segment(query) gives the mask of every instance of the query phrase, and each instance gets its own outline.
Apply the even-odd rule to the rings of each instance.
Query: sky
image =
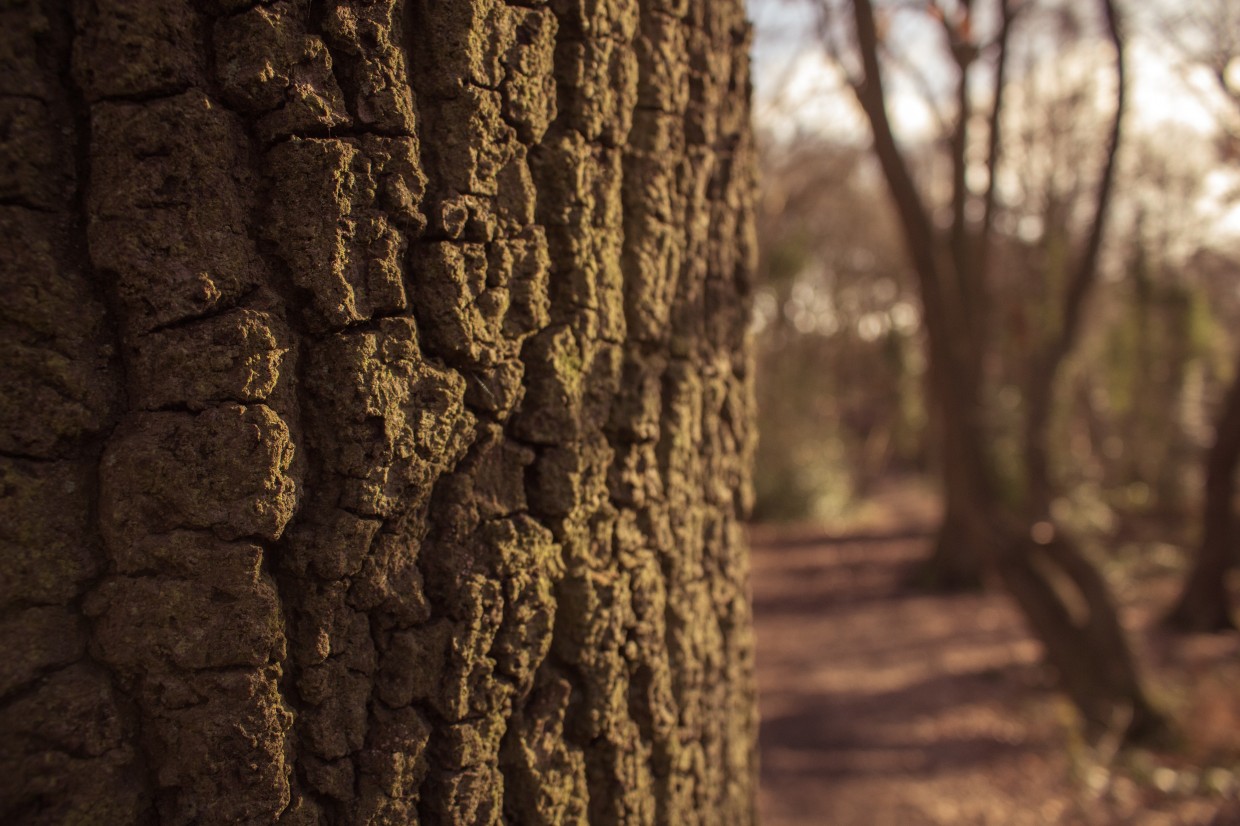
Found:
[[[822,49],[817,34],[817,15],[806,0],[748,0],[755,28],[754,69],[756,123],[777,139],[787,139],[799,133],[817,134],[849,142],[869,142],[868,128],[840,74]],[[1149,26],[1133,26],[1128,39],[1129,102],[1129,134],[1200,136],[1202,145],[1207,145],[1217,130],[1219,108],[1225,106],[1211,76],[1203,69],[1186,69],[1166,44],[1152,41]],[[938,130],[924,95],[909,82],[889,81],[889,112],[900,134],[910,140],[930,137]],[[1207,178],[1202,208],[1224,233],[1240,235],[1240,207],[1229,205],[1230,193],[1238,184],[1238,173],[1222,168]],[[928,18],[918,28],[920,15],[904,15],[902,41],[925,46],[925,54],[937,54],[941,32]],[[945,88],[952,80],[946,72],[926,73],[927,83]],[[1159,0],[1138,0],[1147,13]],[[1069,57],[1056,53],[1048,63],[1065,60]],[[1233,68],[1240,86],[1240,61]]]
[[[776,129],[800,127],[830,134],[861,135],[864,125],[847,90],[841,85],[839,75],[819,46],[816,34],[816,19],[811,3],[792,0],[749,0],[749,10],[755,26],[754,69],[756,99],[759,117],[769,118]],[[1211,106],[1219,105],[1213,80],[1202,68],[1186,73],[1175,65],[1167,48],[1148,42],[1148,36],[1140,32],[1130,39],[1128,64],[1131,75],[1130,91],[1134,120],[1143,128],[1154,128],[1171,123],[1183,125],[1203,133],[1213,132],[1217,121]],[[903,131],[916,133],[933,129],[933,122],[919,95],[913,89],[896,86],[892,110]],[[934,28],[924,27],[913,35],[929,49],[937,48]],[[1233,72],[1240,77],[1240,62]]]

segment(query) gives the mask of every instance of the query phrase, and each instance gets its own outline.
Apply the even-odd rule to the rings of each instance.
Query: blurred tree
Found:
[[[1235,629],[1227,573],[1237,564],[1237,534],[1240,528],[1235,512],[1236,474],[1240,459],[1240,353],[1238,357],[1232,383],[1224,397],[1214,427],[1214,439],[1206,459],[1205,490],[1202,508],[1202,529],[1195,562],[1184,589],[1168,618],[1169,625],[1187,631],[1213,631]],[[1226,142],[1232,157],[1240,143],[1240,131],[1233,127],[1240,118],[1240,9],[1233,0],[1202,0],[1179,9],[1167,28],[1186,61],[1206,68],[1230,110],[1220,113],[1221,140]]]
[[[1188,129],[1165,126],[1145,132],[1136,123],[1125,141],[1110,229],[1108,287],[1092,301],[1091,321],[1064,374],[1073,392],[1058,394],[1051,441],[1056,445],[1056,511],[1079,528],[1106,539],[1108,548],[1119,550],[1126,541],[1186,543],[1193,526],[1200,488],[1196,480],[1208,432],[1207,400],[1215,397],[1228,374],[1225,322],[1231,313],[1227,292],[1199,262],[1198,252],[1216,242],[1204,213],[1205,181],[1215,162],[1209,137]],[[1038,283],[1038,255],[1031,252],[1020,267],[1005,267],[1026,283]]]
[[[1215,631],[1236,629],[1226,574],[1236,563],[1236,540],[1239,527],[1235,511],[1236,471],[1240,458],[1240,364],[1237,364],[1237,377],[1228,389],[1215,424],[1213,444],[1207,454],[1205,492],[1202,508],[1202,529],[1195,562],[1184,589],[1168,618],[1170,626],[1187,631]]]
[[[949,171],[942,231],[926,194],[934,184],[919,183],[890,118],[886,73],[903,52],[891,39],[896,13],[910,5],[851,0],[851,28],[832,19],[840,8],[830,0],[820,0],[823,39],[853,90],[871,128],[875,153],[890,191],[919,288],[927,337],[930,398],[940,450],[946,512],[931,571],[943,585],[974,582],[981,567],[996,574],[1017,602],[1089,728],[1138,736],[1162,730],[1162,719],[1149,702],[1104,580],[1053,517],[1049,439],[1055,389],[1063,364],[1080,336],[1086,301],[1097,281],[1104,229],[1112,196],[1125,102],[1124,43],[1113,0],[1101,0],[1101,19],[1114,56],[1114,113],[1107,128],[1100,166],[1091,178],[1075,176],[1070,189],[1046,188],[1039,230],[1045,256],[1041,276],[1056,288],[1053,311],[1024,328],[1023,432],[1018,490],[1005,485],[993,448],[993,325],[1008,322],[995,314],[996,229],[1009,64],[1017,18],[1036,4],[1019,0],[999,0],[983,9],[971,0],[942,5],[935,0],[911,6],[937,22],[951,76],[954,117],[938,119],[950,125],[943,139]],[[1060,29],[1036,32],[1041,37],[1077,36],[1085,21],[1073,6],[1054,5]],[[985,40],[978,19],[991,13],[993,35]],[[982,84],[989,87],[988,107],[978,106],[976,91]],[[972,128],[984,120],[986,140],[975,141]]]

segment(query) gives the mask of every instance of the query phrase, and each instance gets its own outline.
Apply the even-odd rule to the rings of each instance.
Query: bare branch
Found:
[[[993,240],[994,220],[996,211],[998,174],[1002,148],[1002,116],[1011,31],[1014,25],[1016,12],[1013,11],[1011,0],[1000,0],[1001,24],[995,43],[998,53],[996,57],[994,82],[988,126],[988,143],[986,167],[988,174],[987,186],[983,197],[983,215],[979,238],[979,253],[978,270],[984,274],[988,272]]]
[[[975,278],[971,271],[968,244],[967,209],[969,194],[967,179],[969,128],[972,115],[972,105],[969,87],[971,61],[958,59],[959,73],[956,92],[956,122],[951,134],[950,147],[950,157],[952,172],[950,247],[956,271],[961,300],[965,307],[971,307]]]
[[[919,280],[928,329],[947,330],[952,322],[946,299],[943,274],[935,256],[935,233],[931,219],[904,157],[898,146],[886,108],[883,81],[880,68],[878,34],[871,0],[853,0],[854,19],[857,43],[864,75],[861,83],[852,87],[871,126],[875,152],[895,204],[910,258]]]
[[[832,0],[818,0],[819,15],[817,25],[819,38],[832,61],[838,68],[846,84],[855,92],[864,80],[848,64],[844,55],[844,50],[837,39]]]
[[[1083,250],[1070,280],[1064,300],[1062,326],[1056,341],[1048,353],[1047,366],[1052,373],[1071,350],[1079,331],[1085,302],[1098,278],[1098,263],[1114,188],[1118,154],[1126,105],[1125,46],[1115,0],[1102,0],[1109,38],[1115,51],[1116,93],[1116,108],[1107,143],[1105,164],[1099,183],[1094,212]]]

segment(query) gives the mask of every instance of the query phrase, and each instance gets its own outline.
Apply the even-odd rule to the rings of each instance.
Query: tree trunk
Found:
[[[985,301],[985,274],[972,271],[967,252],[958,253],[952,263],[936,252],[939,243],[933,222],[897,142],[887,111],[879,54],[879,31],[873,2],[857,0],[851,4],[862,73],[849,81],[871,127],[875,153],[884,174],[918,281],[927,336],[931,397],[939,423],[947,513],[935,563],[950,549],[957,560],[971,553],[985,570],[999,577],[1014,598],[1091,733],[1121,729],[1120,734],[1138,737],[1162,733],[1163,721],[1147,699],[1104,580],[1074,545],[1061,535],[1035,541],[1051,524],[1043,506],[1016,509],[1000,495],[984,411],[985,343],[983,317],[973,310]],[[1043,475],[1029,486],[1049,502],[1045,438],[1056,374],[1079,334],[1084,303],[1095,281],[1120,139],[1125,93],[1123,45],[1112,0],[1101,0],[1116,53],[1117,101],[1094,217],[1064,300],[1064,324],[1038,365],[1038,398],[1045,408],[1030,413],[1030,432],[1036,438],[1031,471]],[[1004,7],[1004,20],[1010,25],[1010,10]]]
[[[924,562],[919,564],[913,578],[913,584],[933,591],[945,593],[976,590],[982,587],[983,571],[977,548],[971,544],[972,538],[967,526],[967,519],[959,502],[959,494],[947,488],[944,494],[944,513],[935,535],[931,554]]]
[[[1092,738],[1111,732],[1126,740],[1156,739],[1166,732],[1166,721],[1148,698],[1105,580],[1074,542],[1055,527],[1048,511],[1029,508],[1017,511],[999,500],[980,463],[960,464],[970,475],[957,484],[962,492],[957,527],[967,546],[1013,597],[1033,636],[1043,644],[1047,662],[1057,673],[1058,682],[1080,712],[1085,731]],[[954,439],[984,444],[984,433],[968,431],[966,423]],[[963,411],[954,420],[969,422]],[[1049,482],[1034,480],[1036,487],[1049,486]]]
[[[914,577],[916,585],[940,592],[973,590],[982,587],[984,550],[975,545],[976,537],[969,525],[970,498],[974,496],[975,482],[968,466],[971,457],[985,441],[971,445],[955,443],[953,435],[962,432],[960,428],[951,426],[946,417],[953,416],[953,401],[959,391],[948,387],[944,392],[953,398],[944,398],[932,384],[928,389],[928,398],[937,412],[935,426],[938,448],[936,459],[943,501],[943,514],[936,534],[932,552],[925,562],[919,565]]]
[[[1089,563],[1075,543],[1063,535],[1033,539],[1019,520],[999,535],[997,567],[1005,587],[1016,600],[1033,634],[1043,643],[1048,664],[1056,670],[1060,684],[1080,712],[1087,736],[1113,734],[1128,742],[1158,740],[1167,733],[1167,721],[1149,700],[1105,581],[1095,567]]]
[[[980,412],[980,363],[969,359],[968,340],[953,329],[938,331],[943,344],[931,353],[957,352],[953,364],[930,364],[937,375],[951,378],[935,386],[951,389],[936,399],[943,412],[943,448],[946,455],[958,457],[945,465],[946,490],[955,492],[952,529],[961,544],[1012,595],[1033,636],[1043,645],[1047,662],[1056,672],[1059,684],[1078,709],[1087,735],[1094,738],[1110,732],[1128,740],[1156,739],[1166,732],[1166,721],[1149,700],[1105,580],[1070,538],[1055,528],[1050,512],[1049,425],[1055,370],[1039,370],[1029,388],[1026,437],[1028,490],[1022,508],[1012,507],[999,493],[992,458],[986,453],[987,433]]]
[[[1240,370],[1229,387],[1215,425],[1215,441],[1206,458],[1206,479],[1202,518],[1202,533],[1195,564],[1179,600],[1167,620],[1169,625],[1182,631],[1207,632],[1235,629],[1227,576],[1237,561],[1237,543],[1240,529],[1234,509],[1237,465],[1240,460]]]
[[[4,163],[0,169],[5,386],[0,412],[0,622],[8,656],[0,675],[0,822],[18,824],[398,824],[577,823],[752,824],[755,716],[746,555],[739,521],[748,507],[751,401],[745,337],[753,242],[746,27],[741,1],[506,4],[497,0],[291,0],[260,5],[232,0],[20,0],[0,12]]]

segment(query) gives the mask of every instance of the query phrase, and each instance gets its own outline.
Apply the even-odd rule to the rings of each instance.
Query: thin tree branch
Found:
[[[1116,108],[1107,143],[1105,163],[1098,187],[1097,200],[1084,248],[1070,279],[1063,306],[1063,322],[1056,340],[1047,355],[1047,368],[1053,373],[1071,350],[1079,333],[1085,302],[1098,278],[1099,260],[1109,209],[1113,196],[1118,154],[1126,105],[1125,45],[1121,30],[1121,24],[1114,0],[1102,0],[1109,38],[1115,51],[1116,93]]]
[[[818,35],[830,59],[838,68],[846,83],[855,94],[862,83],[864,79],[853,71],[848,65],[844,57],[844,50],[837,41],[835,33],[833,6],[832,0],[819,0],[818,7],[820,12],[817,23]]]
[[[871,126],[875,151],[895,204],[910,257],[919,279],[928,328],[946,330],[951,318],[945,304],[942,274],[935,255],[935,233],[930,216],[905,159],[898,146],[887,111],[878,54],[879,44],[872,0],[853,0],[857,44],[864,75],[860,83],[854,85],[853,90]]]
[[[997,53],[990,115],[988,121],[988,143],[986,167],[988,174],[987,186],[983,196],[983,216],[979,236],[978,270],[984,275],[988,272],[993,243],[993,237],[997,198],[998,174],[1002,151],[1002,116],[1005,94],[1007,67],[1009,55],[1010,35],[1015,19],[1010,0],[1000,0],[1001,26],[996,41]]]
[[[969,79],[972,62],[964,58],[958,58],[959,73],[956,92],[956,122],[952,131],[950,143],[950,156],[952,172],[950,247],[952,258],[957,275],[957,284],[966,322],[972,320],[972,305],[975,294],[975,275],[972,271],[968,246],[967,208],[970,194],[967,180],[969,129],[972,112]]]

